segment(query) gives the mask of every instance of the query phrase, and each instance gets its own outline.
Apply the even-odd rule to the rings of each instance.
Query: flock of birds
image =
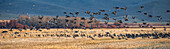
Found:
[[[170,33],[160,32],[146,33],[134,33],[132,34],[128,33],[120,34],[122,33],[118,34],[107,32],[105,32],[101,34],[102,33],[95,33],[92,35],[88,35],[83,33],[79,34],[79,31],[74,31],[74,34],[61,34],[55,33],[57,34],[53,33],[55,34],[41,34],[43,35],[39,34],[37,34],[33,37],[37,36],[35,37],[48,37],[46,36],[55,37],[72,37],[73,38],[80,37],[84,38],[83,37],[91,38],[92,40],[96,40],[93,38],[98,37],[99,38],[106,37],[110,37],[112,39],[116,38],[120,40],[123,39],[128,40],[128,38],[130,38],[134,39],[140,37],[144,38],[142,39],[147,38],[155,39],[162,38],[166,38],[170,39]],[[26,33],[15,32],[10,34],[12,34],[12,37],[16,38],[19,37],[24,36],[22,35],[23,33],[25,38],[27,34],[28,35],[30,36],[30,37],[34,35],[31,33],[26,32]],[[8,31],[4,31],[1,33],[5,34],[3,33],[8,33]],[[5,36],[2,37],[5,38]],[[45,31],[44,33],[46,33]]]
[[[99,12],[92,12],[92,13],[88,11],[84,12],[86,13],[90,15],[90,14],[93,15],[98,15],[96,14],[101,15],[101,12],[105,12],[105,10],[99,10]],[[126,11],[127,9],[126,5],[125,7],[121,8],[123,7],[112,7],[117,10],[117,9],[121,9]],[[154,17],[152,15],[148,15],[148,14],[149,13],[144,13],[142,14],[147,15],[150,17]],[[10,7],[13,6],[13,3],[9,2],[8,4]],[[36,6],[34,2],[31,8],[32,9],[34,9],[35,5]],[[112,14],[117,15],[117,13],[116,12],[118,11],[113,11],[115,12],[112,12]],[[144,6],[141,6],[140,9],[144,9]],[[74,15],[74,13],[70,12],[69,13],[69,14]],[[80,12],[76,12],[75,15],[78,15],[79,13]],[[161,21],[162,18],[159,16],[158,17]],[[109,16],[106,12],[104,15]],[[142,13],[142,11],[138,11],[136,12]],[[170,12],[170,10],[165,11],[168,12]],[[67,12],[64,12],[64,14],[67,14]],[[6,10],[7,13],[9,10]],[[0,15],[1,17],[1,13]],[[134,18],[133,17],[133,19],[134,19]]]
[[[90,11],[85,11],[85,14],[88,14],[89,16],[91,16],[89,19],[91,20],[95,18],[95,15],[104,15],[104,17],[102,19],[107,20],[105,21],[105,24],[108,24],[109,21],[111,18],[109,18],[109,14],[108,13],[107,14],[105,10],[100,10],[98,12],[90,12]],[[127,7],[126,6],[122,8],[121,7],[113,7],[114,9],[116,9],[115,11],[111,12],[112,14],[117,15],[118,14],[116,10],[121,9],[121,10],[125,10],[126,11],[127,10]],[[79,14],[79,12],[75,12],[74,14],[73,12],[69,12],[70,13],[64,12],[64,14],[66,15],[66,17],[72,17],[67,14],[71,14],[72,16],[75,17],[75,15],[77,16]],[[150,18],[154,17],[153,15],[151,15],[145,12],[145,13],[141,11],[137,11],[138,13],[144,14],[144,15],[147,15],[148,17],[150,17]],[[125,15],[125,17],[123,17],[124,21],[129,21],[129,19],[128,19],[128,15]],[[112,18],[114,20],[120,23],[123,23],[123,20],[118,20],[118,19]],[[157,20],[161,21],[162,20],[161,14],[160,16],[154,16],[157,17]],[[135,16],[131,16],[132,19],[135,19],[136,17]],[[141,6],[140,9],[144,9],[144,6]],[[170,12],[170,10],[167,10],[166,13]],[[144,21],[145,21],[144,19],[140,20],[143,21],[144,24]],[[166,21],[166,22],[170,22],[170,21]],[[137,23],[137,22],[133,22],[133,23]],[[169,23],[166,24],[169,25]],[[84,17],[82,17],[84,19]],[[104,14],[101,14],[104,13]]]
[[[95,22],[92,20],[96,17],[95,16],[99,15],[103,15],[105,16],[101,19],[103,19],[107,21],[103,21],[105,22],[103,23],[107,25],[110,19],[111,19],[110,17],[109,19],[109,14],[105,12],[107,11],[105,10],[99,10],[98,12],[94,12],[86,11],[84,13],[90,16],[88,23],[90,23]],[[79,12],[62,12],[65,14],[66,18],[75,17],[76,17],[81,13]],[[145,12],[145,13],[141,11],[136,11],[139,13],[146,15],[151,18],[153,17],[157,17],[157,20],[161,21],[163,18],[160,16],[154,16],[149,14]],[[118,14],[117,11],[116,11],[117,10],[119,9],[124,10],[126,11],[128,8],[126,6],[122,8],[120,7],[112,7],[115,9],[116,9],[116,10],[114,11],[110,13],[114,14],[112,15],[117,15]],[[65,20],[66,24],[66,26],[68,26],[68,22],[70,22],[74,24],[75,24],[77,23],[72,20]],[[124,21],[129,21],[129,17],[130,16],[126,15],[123,17]],[[119,20],[115,18],[112,18],[113,20],[120,23],[123,23],[123,20]],[[142,21],[144,25],[148,23],[144,22],[146,20],[142,19],[141,21]],[[85,28],[85,24],[83,22],[79,24],[81,25],[79,26],[84,26]],[[81,17],[81,20],[86,20],[86,18],[85,17]],[[54,21],[58,19],[59,16],[56,16],[56,18],[54,18]],[[136,17],[135,16],[131,16],[132,19],[136,19]],[[42,20],[43,16],[39,16],[39,19]],[[54,24],[60,25],[58,24],[62,21],[57,21],[59,22]],[[141,6],[140,9],[144,9],[144,6]],[[167,10],[166,13],[169,13],[170,11],[170,10]],[[169,22],[165,25],[169,25],[170,21],[166,21]],[[53,23],[53,21],[52,20],[48,21]],[[138,22],[134,22],[132,23],[136,23]],[[75,18],[74,20],[76,20]],[[40,21],[39,23],[41,23]]]
[[[91,17],[89,19],[92,21],[89,21],[89,23],[93,22],[92,19],[96,18],[95,17],[95,15],[102,15],[103,16],[104,15],[105,16],[101,19],[107,20],[103,22],[105,22],[105,24],[108,24],[109,20],[111,19],[120,23],[123,23],[123,20],[119,20],[115,18],[109,18],[110,15],[107,13],[105,12],[107,11],[102,9],[97,12],[93,12],[87,11],[83,12]],[[81,13],[79,12],[64,12],[64,13],[67,19],[68,18],[72,16],[73,18],[74,17],[79,15]],[[146,15],[151,18],[153,17],[157,17],[157,20],[161,21],[163,19],[160,14],[160,16],[154,16],[145,12],[144,12],[140,10],[136,12],[143,14],[144,15]],[[127,11],[128,7],[124,6],[126,7],[114,7],[112,8],[117,10],[110,12],[114,15],[117,15],[118,14],[117,11],[118,9]],[[123,16],[124,21],[129,21],[129,17],[128,19],[129,16],[127,15],[126,14],[124,18]],[[163,13],[169,13],[170,11],[170,10],[167,10]],[[132,19],[136,19],[136,16],[131,16]],[[36,5],[34,4],[33,4],[32,7],[33,10]],[[144,9],[144,6],[140,6],[140,9]],[[169,25],[170,21],[169,20],[165,21],[169,23],[166,24]],[[12,6],[12,3],[9,3],[9,6]],[[143,21],[143,24],[145,20],[144,19],[140,20]],[[83,17],[81,18],[85,20],[85,17]],[[133,23],[137,23],[135,20]],[[59,16],[56,16],[56,20],[58,17]],[[41,17],[38,19],[42,19],[42,17]],[[68,20],[65,21],[68,22]],[[8,11],[7,9],[6,11]],[[0,15],[1,17],[1,13]],[[103,13],[104,13],[105,14],[103,14]],[[71,15],[71,16],[70,16],[70,15]]]
[[[138,37],[146,38],[150,38],[153,37],[153,39],[164,38],[169,38],[170,37],[170,33],[160,33],[154,32],[156,33],[151,33],[137,34],[114,34],[116,33],[112,34],[108,32],[105,32],[105,34],[97,34],[99,35],[95,34],[91,36],[86,37],[89,38],[91,38],[93,40],[95,39],[92,37],[96,37],[96,36],[100,38],[101,37],[109,37],[113,39],[115,38],[113,37],[118,37],[119,40],[123,39],[128,40],[128,38],[130,38],[134,39]],[[78,37],[80,36],[76,35],[72,36],[75,37],[73,36]],[[81,37],[83,36],[85,35],[81,35]]]

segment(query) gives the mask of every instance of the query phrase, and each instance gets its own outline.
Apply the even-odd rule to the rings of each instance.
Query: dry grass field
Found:
[[[152,37],[148,38],[144,38],[140,37],[134,39],[130,38],[127,38],[128,40],[123,39],[119,40],[117,36],[114,37],[113,39],[109,37],[100,37],[100,38],[95,36],[93,41],[91,38],[87,38],[87,36],[93,36],[95,34],[105,34],[105,32],[109,32],[111,34],[117,34],[117,35],[122,34],[137,34],[152,33],[157,32],[166,33],[170,33],[170,28],[167,28],[165,32],[164,29],[165,28],[158,28],[154,29],[150,28],[122,28],[118,29],[94,29],[90,30],[90,29],[85,30],[81,29],[72,29],[74,30],[68,29],[49,29],[51,30],[44,29],[40,29],[43,31],[35,30],[24,30],[20,31],[16,29],[13,29],[13,31],[10,31],[8,30],[10,29],[0,29],[0,42],[0,49],[34,49],[44,49],[48,48],[61,49],[95,49],[113,49],[126,48],[124,49],[133,48],[165,48],[169,49],[170,47],[170,38],[163,38],[153,39]],[[76,35],[74,34],[82,35],[80,34],[85,34],[85,37],[76,37],[74,38],[71,36]],[[70,35],[71,37],[61,36],[61,34],[68,35]],[[3,33],[1,33],[1,32],[5,31],[7,31],[9,32]],[[75,31],[78,31],[78,33],[75,33]],[[60,35],[60,37],[56,36],[59,35]],[[19,33],[16,33],[17,32]]]

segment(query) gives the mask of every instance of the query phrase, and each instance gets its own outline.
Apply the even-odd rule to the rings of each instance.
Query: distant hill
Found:
[[[54,16],[58,15],[60,16],[64,16],[64,13],[62,12],[80,12],[80,15],[77,16],[84,17],[91,17],[87,15],[86,16],[84,12],[87,11],[96,12],[101,9],[102,9],[106,10],[106,14],[107,12],[110,16],[108,17],[113,18],[122,19],[123,21],[123,16],[128,15],[128,18],[130,18],[130,20],[129,22],[137,21],[138,22],[142,22],[141,19],[143,19],[147,22],[157,23],[155,22],[161,23],[165,23],[165,21],[169,21],[170,15],[170,13],[166,13],[165,14],[166,10],[170,10],[170,0],[0,0],[0,19],[3,20],[7,19],[11,19],[20,15],[23,14],[27,15],[28,14],[32,16],[42,15],[49,16]],[[156,17],[150,18],[147,16],[136,12],[139,10],[145,12],[154,16],[159,16],[161,15],[163,19],[161,20],[163,21],[158,21]],[[121,10],[117,10],[117,14],[116,16],[112,14],[111,15],[111,10],[112,11],[116,10],[111,7],[116,7],[114,6],[123,7],[127,6],[128,7],[127,11]],[[101,18],[105,16],[104,15],[100,16],[94,16],[98,19],[102,21],[105,21],[102,19]],[[136,19],[134,20],[131,19],[131,16],[136,16]],[[145,8],[141,10],[140,7],[140,6],[144,6]],[[109,21],[112,22],[113,22],[113,20]]]

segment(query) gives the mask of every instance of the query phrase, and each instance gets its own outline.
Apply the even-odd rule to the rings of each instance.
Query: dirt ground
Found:
[[[94,37],[95,40],[90,39],[92,38],[80,37],[75,37],[77,38],[69,37],[59,37],[55,36],[49,37],[51,36],[43,37],[35,37],[34,34],[58,34],[58,32],[56,31],[62,31],[59,34],[65,33],[64,31],[72,32],[77,31],[82,31],[81,34],[84,30],[87,35],[89,35],[99,33],[105,32],[109,32],[118,34],[131,33],[145,33],[158,32],[163,32],[170,33],[170,28],[167,28],[167,31],[162,31],[165,29],[161,28],[158,28],[153,30],[150,28],[128,28],[130,29],[124,28],[120,28],[122,29],[96,29],[88,30],[90,29],[85,30],[81,29],[76,29],[72,30],[68,29],[52,29],[48,30],[44,29],[41,29],[42,31],[31,30],[33,31],[27,30],[20,31],[16,29],[12,30],[14,31],[8,31],[8,30],[9,29],[0,29],[0,32],[5,31],[7,31],[9,32],[7,33],[0,33],[0,49],[32,49],[44,49],[48,48],[61,49],[93,49],[109,49],[126,48],[124,49],[133,48],[161,48],[159,49],[165,48],[169,49],[170,47],[170,39],[168,38],[158,38],[160,39],[144,38],[144,39],[140,37],[136,38],[137,39],[128,38],[128,40],[122,39],[123,40],[118,40],[118,38],[111,39],[110,37],[104,37],[98,38],[100,37]],[[17,35],[15,35],[14,32],[20,32],[18,33],[22,36],[20,37],[15,38],[13,37]],[[24,34],[27,33],[29,34],[25,37],[22,35],[26,35]],[[49,33],[44,33],[44,32],[48,32]],[[33,35],[34,36],[29,36],[29,35]],[[10,35],[13,34],[13,36]],[[6,38],[1,38],[4,37]],[[74,32],[73,34],[75,34]]]

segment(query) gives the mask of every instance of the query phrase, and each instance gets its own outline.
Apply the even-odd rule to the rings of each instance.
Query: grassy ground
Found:
[[[95,40],[90,39],[92,38],[80,37],[73,38],[71,37],[58,37],[54,36],[54,37],[49,36],[45,37],[37,37],[34,35],[38,34],[42,35],[43,34],[75,34],[74,31],[79,31],[87,35],[95,34],[99,33],[108,32],[119,34],[130,33],[145,33],[160,32],[164,32],[169,33],[170,31],[169,27],[168,29],[167,27],[167,31],[163,31],[163,28],[159,28],[155,29],[152,31],[152,28],[130,28],[128,29],[123,28],[119,29],[95,29],[91,30],[87,29],[88,30],[78,29],[71,30],[69,29],[49,29],[51,30],[42,29],[42,31],[38,31],[32,30],[33,31],[27,30],[20,31],[15,29],[12,31],[7,32],[9,33],[0,33],[0,49],[16,49],[20,48],[29,49],[35,48],[33,49],[42,48],[53,48],[64,49],[62,48],[71,49],[78,49],[83,48],[81,49],[94,48],[104,48],[108,49],[124,48],[158,48],[156,47],[160,48],[163,47],[170,48],[170,39],[166,38],[153,39],[149,38],[142,39],[141,37],[135,38],[137,39],[128,38],[128,40],[122,39],[123,40],[118,40],[118,38],[116,37],[113,39],[112,39],[109,37],[101,37],[103,38],[94,37]],[[20,33],[18,34],[22,36],[20,37],[15,38],[13,37],[19,35],[15,35],[14,32],[18,32]],[[0,32],[4,31],[8,31],[8,29],[0,29]],[[23,35],[25,35],[25,33],[28,33],[25,38]],[[66,31],[70,32],[71,33],[66,33]],[[32,37],[28,35],[32,35],[34,37]],[[4,36],[6,38],[1,38]],[[13,36],[10,35],[13,34]],[[49,33],[46,33],[47,32]]]
[[[102,38],[94,40],[93,40],[86,38],[78,38],[74,39],[70,38],[58,38],[52,37],[54,38],[50,37],[52,38],[29,38],[23,39],[25,38],[19,39],[20,38],[12,39],[2,39],[0,40],[1,42],[0,47],[3,48],[12,48],[10,49],[17,48],[15,49],[22,48],[74,48],[72,49],[77,48],[75,49],[82,48],[133,48],[148,47],[148,48],[151,47],[163,47],[165,46],[170,48],[169,44],[170,45],[169,41],[170,43],[170,40],[166,38],[164,39],[160,38],[162,39],[143,39],[139,38],[135,39],[123,40],[112,39],[106,38]],[[162,44],[163,43],[165,44]]]

